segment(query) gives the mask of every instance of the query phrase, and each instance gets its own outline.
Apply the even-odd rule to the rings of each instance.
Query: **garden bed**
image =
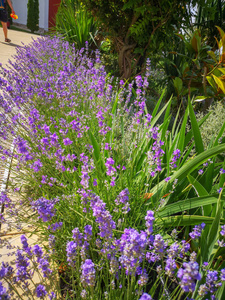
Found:
[[[135,77],[135,86],[115,79],[106,74],[98,52],[90,54],[88,48],[77,50],[61,39],[46,37],[18,50],[15,62],[11,63],[13,70],[3,70],[5,77],[0,78],[5,100],[0,102],[5,114],[0,114],[1,122],[0,140],[7,140],[13,134],[15,150],[5,153],[0,149],[1,156],[6,155],[16,161],[13,168],[9,191],[22,196],[21,207],[29,207],[28,221],[39,227],[40,241],[38,245],[29,245],[25,236],[21,237],[22,247],[16,251],[16,268],[3,263],[0,272],[1,278],[9,284],[9,290],[1,289],[1,295],[15,296],[19,285],[23,287],[27,297],[75,299],[179,299],[215,297],[222,299],[224,291],[224,219],[223,212],[225,165],[220,155],[225,151],[225,144],[220,139],[223,134],[222,130],[212,138],[209,148],[204,150],[199,127],[208,117],[197,122],[190,99],[181,123],[177,115],[169,132],[171,100],[159,110],[163,94],[153,111],[147,111],[146,104],[149,68],[149,60],[146,65],[146,75]],[[11,213],[15,214],[10,197],[5,193],[1,193],[1,202],[6,203]],[[38,271],[41,280],[39,284],[32,282],[33,270]],[[21,220],[25,217],[18,209],[16,213]],[[21,294],[19,299],[29,299]],[[158,121],[163,114],[163,123]],[[191,124],[191,128],[187,130],[187,123]]]

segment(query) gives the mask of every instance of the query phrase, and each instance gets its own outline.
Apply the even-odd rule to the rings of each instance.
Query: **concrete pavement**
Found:
[[[10,213],[9,215],[6,208],[3,213],[6,220],[6,222],[0,225],[0,266],[2,262],[8,262],[13,265],[14,263],[15,257],[12,253],[18,248],[16,247],[21,247],[21,243],[20,238],[21,234],[26,234],[28,241],[30,245],[37,243],[38,239],[37,235],[33,234],[36,229],[34,229],[33,224],[26,223],[26,224],[18,222],[17,218],[12,216]],[[8,60],[13,60],[13,57],[16,53],[16,48],[25,45],[29,44],[34,39],[38,38],[40,36],[32,34],[13,30],[8,30],[8,38],[11,39],[11,43],[4,43],[4,36],[2,28],[0,28],[0,62],[3,66],[7,68]],[[6,165],[3,161],[0,160],[0,192],[6,188],[7,184],[6,180],[8,175]],[[16,197],[12,195],[12,200],[15,205],[20,211],[25,208],[21,204],[21,200]],[[39,282],[39,278],[38,274],[34,273],[33,280],[37,283]],[[29,299],[26,297],[24,298],[22,295],[22,291],[18,290],[18,293],[22,296],[18,299]],[[6,144],[2,147],[10,149],[11,145],[6,145]],[[31,299],[37,299],[34,295]],[[7,287],[7,286],[4,281],[4,286]],[[34,287],[32,285],[32,290]],[[1,94],[1,87],[0,92]],[[1,107],[0,112],[1,114]]]
[[[12,60],[14,55],[16,54],[16,48],[25,45],[29,44],[34,39],[40,37],[37,35],[28,33],[14,30],[8,30],[8,38],[12,40],[11,41],[10,43],[5,43],[4,40],[5,40],[2,27],[1,29],[0,27],[0,63],[4,66],[2,67],[6,67],[9,59]],[[3,163],[0,160],[0,189],[3,178],[3,175],[5,171]],[[1,109],[0,107],[0,111],[1,113]],[[0,92],[1,94],[1,89]]]
[[[8,38],[11,39],[11,43],[5,43],[4,40],[5,40],[2,27],[1,29],[0,27],[0,63],[2,63],[4,67],[6,66],[9,59],[12,59],[13,55],[17,54],[16,53],[16,49],[17,47],[21,47],[23,42],[26,45],[33,41],[31,40],[36,38],[40,36],[37,35],[28,33],[14,30],[8,30]]]

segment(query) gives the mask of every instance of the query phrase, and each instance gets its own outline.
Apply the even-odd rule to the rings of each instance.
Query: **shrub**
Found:
[[[209,107],[208,112],[210,114],[207,120],[201,127],[201,133],[205,149],[207,149],[212,143],[215,139],[221,129],[221,125],[224,123],[225,119],[225,108],[223,103],[221,102],[217,102],[215,103]],[[204,114],[202,112],[198,112],[196,116],[198,121],[199,121],[203,118]],[[222,138],[225,136],[223,132],[223,135],[220,137]]]
[[[27,27],[31,30],[32,34],[34,31],[38,31],[39,27],[39,0],[28,0],[27,9]]]

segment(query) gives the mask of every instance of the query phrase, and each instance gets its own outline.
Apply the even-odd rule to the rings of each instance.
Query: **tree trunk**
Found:
[[[135,48],[136,44],[128,45],[125,44],[119,52],[119,56],[118,60],[120,73],[121,79],[127,79],[131,77],[132,71],[132,61],[133,57],[131,53],[131,51]]]

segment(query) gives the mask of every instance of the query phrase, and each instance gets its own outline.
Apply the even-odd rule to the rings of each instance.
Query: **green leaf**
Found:
[[[195,96],[194,102],[199,102],[203,101],[209,97],[203,96],[197,96],[196,98]]]
[[[215,93],[217,91],[217,87],[215,83],[215,82],[211,76],[206,76],[206,78],[209,83],[212,87]]]
[[[185,145],[185,137],[186,127],[188,116],[188,110],[186,110],[185,113],[182,123],[179,135],[178,148],[181,152],[182,153],[184,149]]]
[[[100,158],[100,148],[98,143],[92,133],[90,129],[89,128],[88,133],[89,137],[91,141],[94,151],[94,153],[93,151],[94,157],[96,160],[98,162]]]
[[[166,89],[164,89],[158,101],[157,102],[157,103],[152,113],[152,117],[154,118],[158,110],[162,100],[165,93]]]
[[[202,206],[206,206],[217,202],[218,200],[218,194],[213,194],[215,195],[211,195],[205,196],[192,198],[183,200],[167,205],[161,210],[156,213],[156,216],[159,217],[164,217],[190,210],[194,208],[198,208]],[[224,195],[223,200],[225,200],[225,196]]]
[[[214,52],[212,51],[207,51],[207,52],[212,58],[215,62],[216,64],[217,62],[217,58]]]
[[[224,132],[225,128],[225,122],[224,122],[215,140],[214,145],[214,146],[218,144],[218,140],[221,138]]]
[[[195,190],[198,195],[199,196],[201,197],[208,196],[208,193],[206,189],[193,177],[189,174],[187,177],[190,183],[191,183]],[[205,216],[209,216],[212,210],[212,205],[211,205],[213,202],[212,203],[208,203],[209,205],[204,204],[198,206],[203,206],[203,211]],[[217,196],[216,198],[215,197],[217,203]],[[211,188],[210,189],[211,191]]]
[[[213,77],[215,81],[218,86],[222,91],[225,95],[225,86],[224,82],[214,75],[212,74]]]
[[[178,95],[180,95],[182,91],[183,86],[183,82],[182,82],[181,78],[177,77],[173,80],[173,83]]]
[[[195,189],[198,195],[198,196],[202,197],[200,196],[207,196],[208,194],[208,193],[204,187],[193,177],[189,174],[187,177],[189,181]]]
[[[214,219],[213,217],[209,217],[196,215],[185,215],[183,216],[175,216],[160,218],[156,218],[155,221],[158,226],[162,225],[167,227],[182,226],[189,226],[198,225],[202,223],[208,224],[210,225],[213,223]],[[225,219],[221,219],[220,221],[222,225],[223,224],[225,223]]]
[[[154,194],[151,198],[151,202],[153,202],[160,198],[161,198],[160,195],[164,195],[169,192],[169,191],[172,187],[172,184],[176,178],[179,182],[180,181],[185,178],[185,177],[196,169],[208,159],[221,153],[225,151],[225,144],[223,144],[214,147],[203,152],[198,155],[186,163],[171,176],[171,178],[167,184],[163,179],[158,185],[157,185],[152,189],[149,191]],[[146,205],[149,205],[149,202],[147,202]]]
[[[188,145],[192,138],[193,134],[193,129],[191,129],[185,136],[185,140],[184,147],[186,147]],[[198,122],[198,126],[201,127],[201,126],[207,119],[211,113],[211,112],[209,113],[205,116]]]
[[[203,140],[202,142],[201,134],[199,128],[192,105],[189,98],[188,104],[189,110],[189,114],[191,121],[192,129],[193,131],[195,144],[197,153],[200,153],[204,151]]]
[[[213,248],[215,247],[215,243],[217,242],[219,230],[220,229],[221,211],[222,211],[221,198],[221,194],[220,194],[217,201],[216,214],[216,216],[212,219],[214,219],[211,226],[209,228],[209,233],[207,230],[203,231],[202,237],[201,240],[201,247],[202,251],[201,256],[201,261],[202,263],[206,261],[208,262],[210,260],[210,256],[212,255]]]

